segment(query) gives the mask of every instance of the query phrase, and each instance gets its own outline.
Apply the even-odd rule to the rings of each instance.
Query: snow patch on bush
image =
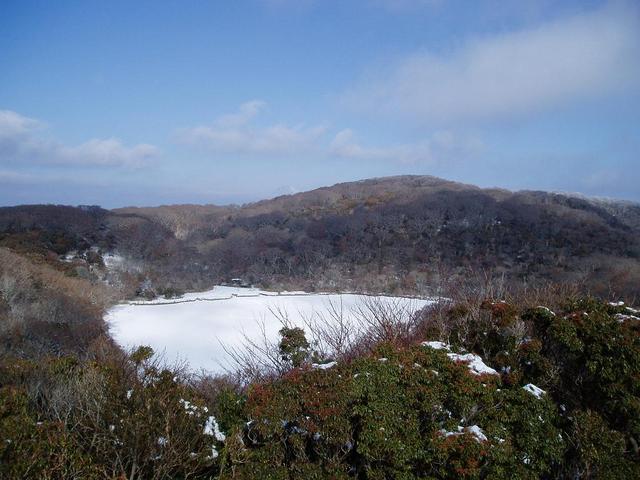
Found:
[[[331,368],[337,365],[337,361],[332,361],[330,362],[317,364],[319,363],[314,363],[310,366],[314,369],[326,370]]]
[[[446,437],[463,435],[465,433],[469,433],[473,435],[476,441],[480,443],[488,440],[488,439],[482,430],[478,425],[474,425],[464,428],[462,426],[458,426],[457,431],[447,431],[443,429],[439,431],[442,435]]]
[[[220,431],[219,426],[214,416],[209,416],[206,421],[204,427],[203,434],[205,435],[214,436],[217,441],[224,442],[226,439],[226,435]]]
[[[442,342],[438,341],[425,341],[420,345],[424,346],[438,350],[449,350],[450,346]]]
[[[533,395],[538,399],[542,397],[542,395],[546,394],[546,391],[541,389],[533,384],[527,384],[522,388]]]
[[[480,356],[472,353],[463,354],[453,353],[447,353],[447,355],[453,362],[463,362],[468,364],[468,367],[471,372],[476,375],[488,374],[493,375],[500,375],[497,371],[486,365]],[[420,345],[437,350],[450,350],[450,345],[437,341],[426,341]]]
[[[628,320],[636,320],[636,321],[640,320],[640,317],[633,315],[628,315],[617,313],[614,317],[618,322],[622,323]]]
[[[462,354],[448,353],[448,357],[454,361],[459,362],[464,362],[468,364],[468,367],[471,372],[476,375],[488,374],[493,375],[498,375],[498,372],[484,363],[481,357],[475,354],[471,353],[466,354]]]
[[[537,308],[545,311],[553,316],[557,316],[556,315],[552,310],[551,311],[548,307],[544,306],[538,306]]]

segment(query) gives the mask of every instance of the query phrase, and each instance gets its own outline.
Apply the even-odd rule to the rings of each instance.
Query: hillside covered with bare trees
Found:
[[[640,205],[542,192],[484,189],[434,178],[405,176],[369,180],[338,185],[241,206],[224,207],[183,205],[152,208],[121,209],[108,213],[109,230],[115,238],[113,248],[135,259],[144,259],[156,288],[171,286],[186,290],[201,282],[218,282],[235,276],[263,286],[284,285],[308,288],[433,293],[447,280],[467,277],[470,271],[502,275],[519,282],[532,283],[554,281],[582,282],[591,292],[631,295],[640,278]]]

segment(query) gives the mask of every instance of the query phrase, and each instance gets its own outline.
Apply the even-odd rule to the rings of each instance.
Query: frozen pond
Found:
[[[291,323],[304,328],[304,319],[320,314],[325,314],[330,307],[338,307],[347,321],[353,321],[363,304],[372,300],[390,307],[398,306],[408,311],[415,311],[432,302],[430,300],[389,297],[372,297],[353,294],[309,294],[302,292],[268,292],[255,289],[218,286],[207,292],[191,293],[171,303],[167,299],[118,305],[110,310],[106,317],[112,335],[117,343],[126,348],[149,344],[157,353],[163,353],[167,361],[181,360],[187,361],[193,370],[203,369],[214,372],[223,372],[223,365],[229,365],[229,357],[222,346],[239,347],[243,342],[245,336],[258,340],[262,337],[261,324],[269,339],[277,339],[281,323],[273,313],[277,310],[286,312]]]

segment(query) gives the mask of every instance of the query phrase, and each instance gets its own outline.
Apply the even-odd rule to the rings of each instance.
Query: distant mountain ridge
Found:
[[[291,285],[305,288],[424,292],[446,279],[463,278],[471,271],[503,275],[508,279],[533,283],[549,281],[582,282],[595,292],[610,291],[635,296],[640,279],[640,204],[588,198],[568,194],[483,188],[428,176],[396,176],[343,183],[238,206],[184,205],[121,208],[109,211],[98,207],[30,206],[0,208],[0,244],[21,253],[35,250],[63,255],[72,250],[95,247],[143,264],[142,272],[122,276],[129,291],[136,291],[143,282],[159,290],[166,288],[197,289],[235,276],[260,285]]]
[[[473,191],[482,191],[497,199],[503,199],[513,195],[552,196],[583,201],[605,209],[614,215],[621,215],[623,221],[635,227],[640,227],[640,204],[632,201],[590,197],[580,194],[564,192],[549,192],[534,190],[512,191],[500,188],[483,188],[472,185],[447,180],[432,176],[402,175],[367,179],[351,182],[346,182],[302,192],[290,193],[242,205],[229,205],[225,206],[209,205],[178,204],[153,207],[129,207],[114,209],[115,213],[133,213],[165,220],[179,216],[178,213],[189,213],[198,217],[214,216],[229,212],[245,214],[258,214],[277,209],[290,209],[301,204],[313,208],[327,207],[342,198],[358,199],[364,196],[388,195],[388,199],[400,200],[400,195],[407,201],[428,190]]]

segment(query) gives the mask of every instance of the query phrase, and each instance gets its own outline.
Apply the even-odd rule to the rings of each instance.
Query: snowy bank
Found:
[[[391,308],[397,306],[409,312],[415,312],[435,300],[382,296],[365,296],[357,294],[318,294],[302,292],[266,292],[258,289],[220,286],[206,292],[189,293],[177,301],[157,300],[119,305],[111,309],[105,318],[117,343],[126,348],[149,344],[157,353],[163,353],[167,361],[186,360],[193,370],[204,369],[208,371],[222,373],[230,358],[223,348],[240,348],[244,343],[245,337],[259,342],[264,333],[270,340],[275,340],[282,325],[272,312],[286,312],[293,325],[304,327],[304,319],[325,313],[332,306],[337,307],[348,322],[356,321],[358,307],[373,299]]]

